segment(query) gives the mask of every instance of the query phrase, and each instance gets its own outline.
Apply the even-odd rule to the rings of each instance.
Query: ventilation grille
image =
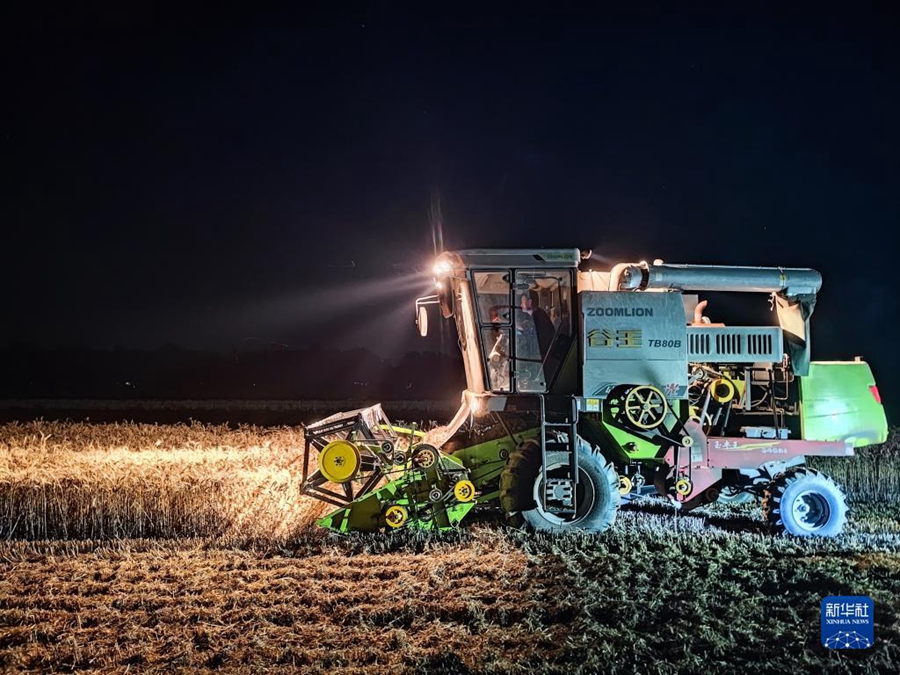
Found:
[[[688,328],[688,360],[692,362],[716,362],[739,363],[774,362],[781,361],[783,352],[783,342],[781,329],[776,327],[692,327]]]

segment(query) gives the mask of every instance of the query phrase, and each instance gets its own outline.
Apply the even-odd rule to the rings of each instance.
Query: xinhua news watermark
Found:
[[[866,649],[874,646],[874,602],[869,596],[830,596],[823,599],[821,605],[821,644],[828,649]]]

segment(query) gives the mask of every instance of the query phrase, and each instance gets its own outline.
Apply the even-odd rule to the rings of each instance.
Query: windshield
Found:
[[[511,351],[510,331],[512,314],[510,273],[506,270],[496,272],[474,272],[473,277],[477,295],[478,318],[481,329],[482,342],[490,389],[494,391],[511,392],[511,374],[510,365]]]

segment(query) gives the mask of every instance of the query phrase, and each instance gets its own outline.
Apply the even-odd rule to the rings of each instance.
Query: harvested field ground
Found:
[[[442,535],[333,536],[307,527],[316,509],[294,494],[291,473],[303,437],[296,429],[59,425],[0,426],[0,621],[0,670],[160,672],[195,671],[341,673],[691,673],[898,672],[900,653],[900,503],[855,495],[849,532],[836,540],[802,540],[765,533],[758,510],[747,507],[709,507],[681,516],[659,500],[645,499],[625,505],[613,530],[597,536],[530,536],[487,523]],[[876,601],[876,647],[862,652],[831,652],[819,646],[819,604],[825,595],[870,595]],[[897,457],[887,454],[877,466],[888,474]],[[845,479],[867,485],[842,464]],[[190,518],[195,508],[205,508],[203,517]]]

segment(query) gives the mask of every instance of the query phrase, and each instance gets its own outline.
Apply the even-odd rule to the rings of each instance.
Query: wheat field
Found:
[[[227,427],[206,425],[92,424],[40,421],[0,425],[0,537],[34,539],[103,539],[155,537],[286,538],[324,513],[325,505],[300,495],[303,434],[300,428]]]
[[[210,537],[238,541],[257,539],[286,540],[329,510],[328,506],[300,494],[302,452],[304,441],[302,428],[211,425],[198,423],[170,425],[138,424],[93,424],[78,422],[35,421],[0,425],[0,539],[102,539],[186,537]],[[887,445],[864,449],[854,458],[810,458],[810,464],[833,476],[845,489],[852,502],[900,503],[900,433],[895,429]],[[431,429],[428,440],[441,443],[444,428]]]

